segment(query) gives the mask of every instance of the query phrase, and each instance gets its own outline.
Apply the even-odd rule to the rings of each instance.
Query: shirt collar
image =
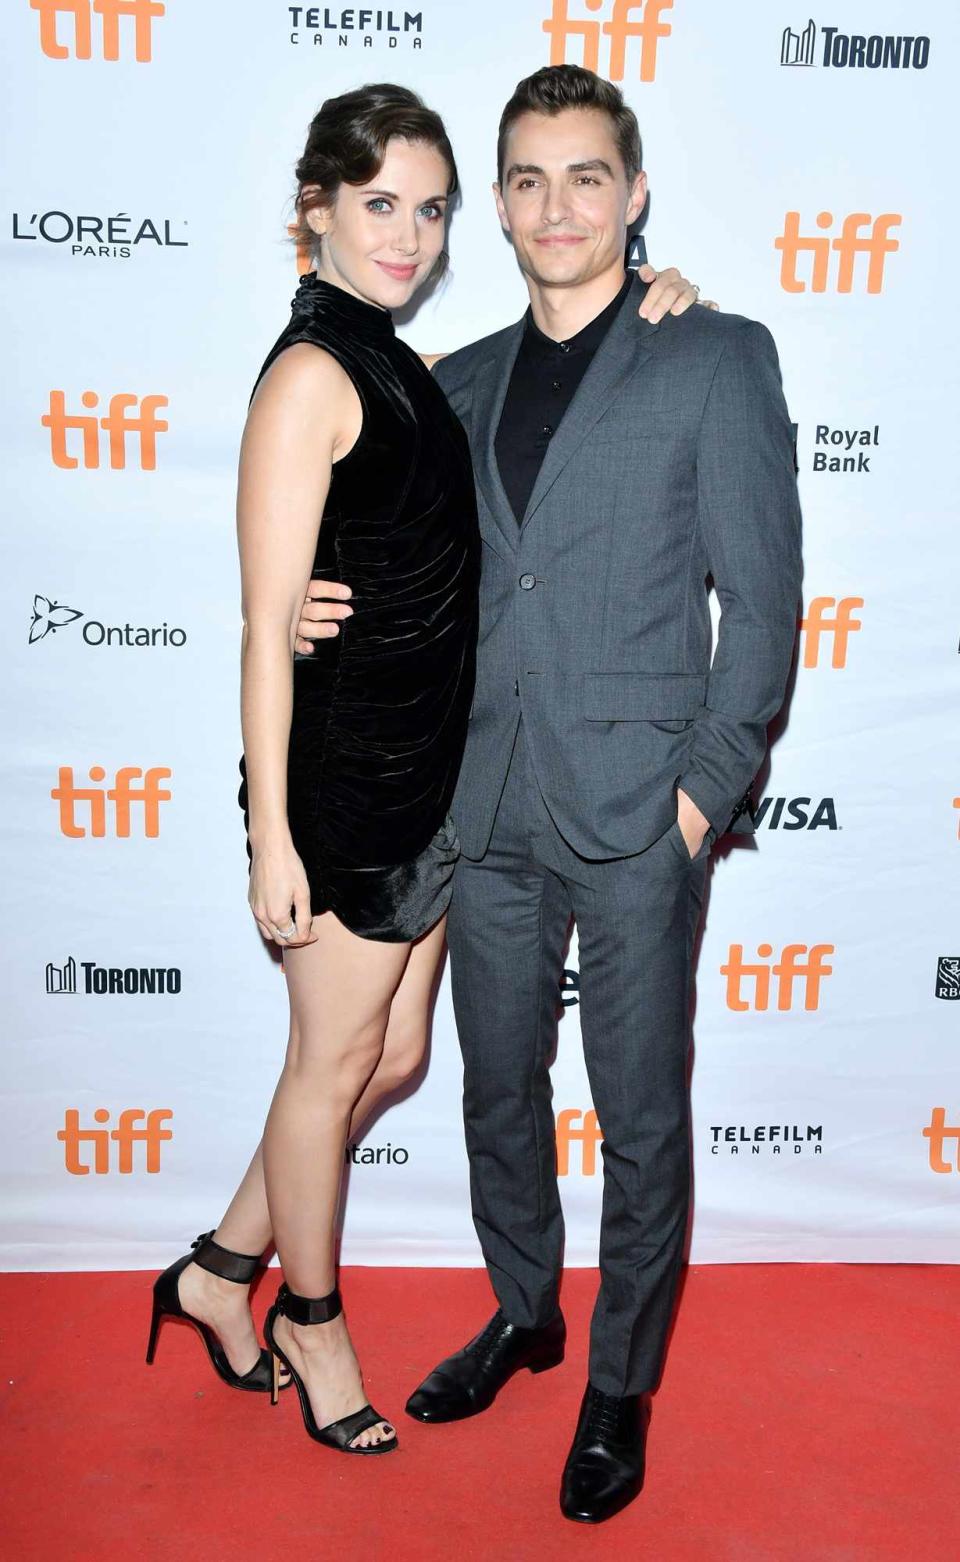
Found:
[[[557,354],[590,353],[594,352],[604,337],[633,283],[633,272],[627,272],[621,289],[605,308],[577,333],[560,343],[544,334],[536,324],[529,306],[525,316],[525,345],[541,354],[552,357]]]

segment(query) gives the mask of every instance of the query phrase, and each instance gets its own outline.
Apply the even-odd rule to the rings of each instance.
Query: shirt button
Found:
[[[559,352],[564,354],[568,353],[570,349],[569,343],[562,341],[557,344]]]
[[[532,590],[536,584],[536,578],[534,574],[530,573],[524,573],[519,579],[519,585],[522,590],[527,591]]]
[[[552,425],[544,425],[541,431],[544,436],[548,438],[551,437],[554,431]]]
[[[562,382],[556,379],[552,381],[552,389],[555,391],[560,391],[562,388]]]

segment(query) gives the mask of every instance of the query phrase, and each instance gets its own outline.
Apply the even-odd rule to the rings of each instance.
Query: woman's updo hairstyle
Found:
[[[448,167],[447,195],[453,195],[459,188],[455,159],[442,119],[410,89],[389,83],[369,84],[325,101],[310,124],[306,146],[295,170],[298,183],[295,221],[289,232],[300,250],[314,257],[319,253],[322,238],[311,229],[306,219],[309,210],[332,207],[342,183],[361,186],[373,180],[382,165],[388,142],[395,138],[435,147]],[[444,250],[438,266],[445,270],[448,259]]]

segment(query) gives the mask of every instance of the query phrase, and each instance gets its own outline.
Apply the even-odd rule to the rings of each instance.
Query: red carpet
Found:
[[[181,1326],[165,1325],[154,1368],[144,1366],[150,1278],[145,1274],[1,1275],[5,1416],[0,1554],[11,1559],[285,1562],[434,1562],[602,1557],[673,1562],[879,1562],[950,1562],[960,1555],[960,1267],[712,1266],[689,1274],[662,1389],[654,1401],[645,1492],[626,1512],[599,1529],[571,1525],[558,1514],[556,1491],[582,1388],[594,1273],[569,1271],[563,1292],[572,1345],[557,1371],[514,1379],[489,1413],[467,1423],[427,1429],[402,1416],[403,1398],[441,1354],[463,1342],[486,1319],[490,1295],[483,1272],[353,1269],[342,1275],[348,1312],[372,1400],[398,1423],[401,1451],[377,1460],[351,1460],[309,1442],[292,1392],[273,1410],[267,1398],[231,1392],[213,1377],[198,1339]],[[255,1309],[261,1318],[277,1281],[273,1270],[259,1290]]]

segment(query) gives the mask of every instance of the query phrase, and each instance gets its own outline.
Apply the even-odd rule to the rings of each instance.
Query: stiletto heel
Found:
[[[199,1236],[191,1245],[191,1250],[166,1269],[154,1282],[152,1315],[146,1357],[147,1364],[153,1364],[161,1324],[167,1316],[189,1323],[202,1337],[212,1364],[219,1377],[231,1387],[249,1391],[272,1391],[274,1375],[269,1352],[261,1350],[259,1359],[246,1374],[238,1374],[232,1367],[215,1332],[209,1325],[185,1311],[179,1300],[178,1283],[181,1274],[191,1262],[223,1279],[240,1284],[250,1284],[261,1262],[260,1256],[236,1254],[214,1242],[212,1231]]]
[[[146,1364],[153,1363],[160,1326],[163,1315],[162,1308],[155,1295],[153,1303],[150,1330],[146,1355]]]
[[[264,1323],[264,1336],[273,1355],[276,1373],[282,1363],[297,1389],[306,1432],[311,1438],[320,1443],[346,1453],[368,1455],[388,1453],[399,1447],[396,1434],[380,1443],[367,1446],[352,1446],[353,1440],[363,1432],[387,1420],[368,1403],[358,1411],[322,1427],[317,1425],[305,1383],[276,1341],[274,1327],[278,1317],[283,1316],[298,1326],[326,1323],[342,1313],[342,1302],[338,1288],[322,1298],[305,1298],[290,1292],[286,1284],[282,1284]]]
[[[272,1372],[271,1391],[271,1405],[277,1405],[279,1397],[279,1382],[281,1367],[281,1363],[279,1358],[276,1354],[271,1353]]]

